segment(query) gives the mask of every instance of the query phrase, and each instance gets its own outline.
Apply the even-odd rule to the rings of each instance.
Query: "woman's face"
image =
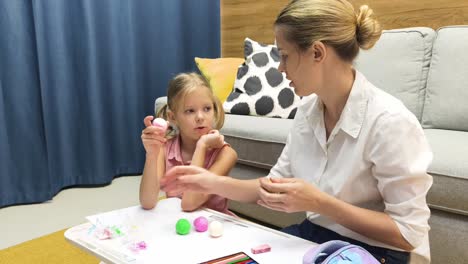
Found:
[[[285,29],[280,26],[275,27],[276,42],[281,58],[280,64],[278,70],[285,73],[287,78],[291,81],[290,85],[294,88],[295,93],[300,96],[306,96],[316,92],[319,86],[320,80],[319,78],[321,69],[319,64],[315,58],[316,56],[313,48],[312,47],[305,51],[300,51],[298,47],[293,43],[286,40],[284,30]]]

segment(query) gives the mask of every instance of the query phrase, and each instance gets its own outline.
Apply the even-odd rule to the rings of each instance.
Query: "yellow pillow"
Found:
[[[244,62],[244,58],[218,58],[214,59],[202,58],[195,57],[195,61],[198,68],[203,76],[207,79],[215,94],[219,99],[223,103],[232,91],[233,87],[237,74],[238,67]]]

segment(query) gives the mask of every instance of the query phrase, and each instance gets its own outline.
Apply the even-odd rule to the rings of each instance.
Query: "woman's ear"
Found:
[[[312,53],[313,53],[313,58],[316,62],[320,62],[324,60],[326,58],[327,52],[326,47],[323,42],[319,41],[315,41],[310,48]]]

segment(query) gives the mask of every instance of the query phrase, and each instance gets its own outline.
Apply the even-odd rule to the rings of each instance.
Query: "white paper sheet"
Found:
[[[197,263],[243,251],[260,263],[302,263],[302,257],[307,250],[311,248],[314,244],[308,241],[237,218],[207,209],[200,210],[188,213],[181,210],[179,198],[172,198],[159,201],[157,207],[151,210],[145,210],[138,206],[131,207],[86,217],[93,224],[98,223],[102,226],[114,226],[120,228],[122,235],[108,240],[100,240],[94,235],[91,227],[86,230],[75,230],[75,233],[67,231],[69,240],[85,243],[87,248],[98,255],[112,256],[112,260],[117,263]],[[193,229],[188,235],[177,235],[175,229],[176,222],[183,217],[192,223],[198,216],[205,216],[209,221],[217,220],[223,223],[224,232],[222,236],[218,238],[211,237],[208,232],[197,232]],[[270,252],[259,254],[251,254],[251,248],[263,244],[268,244],[272,247]],[[129,244],[143,240],[147,246],[146,250],[133,251],[129,249]]]

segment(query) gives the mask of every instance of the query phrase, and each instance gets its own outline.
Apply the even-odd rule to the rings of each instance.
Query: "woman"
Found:
[[[426,195],[432,183],[432,178],[427,173],[427,168],[432,159],[432,154],[418,120],[400,101],[375,87],[359,72],[352,67],[360,48],[369,50],[375,43],[382,33],[368,6],[362,6],[356,14],[351,4],[343,0],[296,0],[287,5],[278,16],[275,22],[276,41],[281,57],[280,70],[286,73],[296,94],[304,97],[295,117],[294,124],[280,158],[267,177],[255,180],[238,180],[227,177],[218,177],[196,167],[177,167],[168,173],[165,188],[187,190],[218,194],[237,201],[254,202],[274,210],[289,212],[306,211],[308,217],[303,223],[285,228],[285,232],[319,243],[335,239],[345,240],[364,247],[383,263],[408,263],[411,251],[422,262],[429,262],[428,231],[428,220],[430,213],[426,203]]]

